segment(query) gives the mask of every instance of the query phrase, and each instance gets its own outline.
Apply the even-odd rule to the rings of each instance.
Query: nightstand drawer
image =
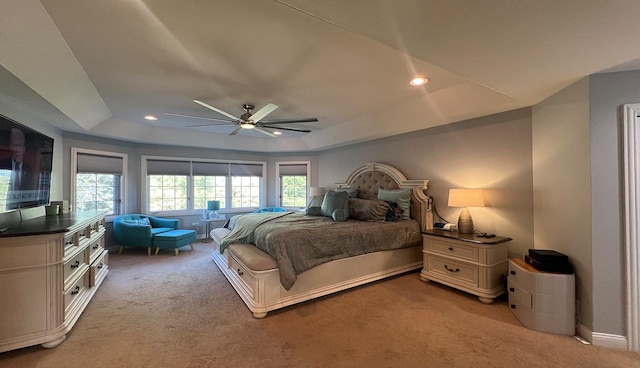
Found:
[[[525,291],[530,293],[534,291],[534,274],[522,268],[517,264],[513,262],[509,262],[509,271],[508,278],[513,281],[513,283],[517,284],[519,288]]]
[[[458,243],[447,241],[428,239],[425,243],[426,250],[432,252],[463,260],[467,260],[477,262],[479,261],[479,248]]]
[[[439,275],[444,278],[448,278],[459,283],[464,283],[475,287],[479,286],[479,267],[475,265],[454,261],[448,258],[436,256],[429,256],[427,262],[427,272]]]
[[[515,304],[515,303],[519,304],[523,307],[529,309],[533,309],[533,298],[532,294],[523,290],[515,283],[511,277],[508,277],[508,288],[509,304]]]

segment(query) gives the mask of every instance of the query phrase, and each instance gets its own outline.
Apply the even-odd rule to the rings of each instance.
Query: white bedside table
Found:
[[[508,269],[508,248],[507,244],[512,238],[498,236],[490,238],[478,237],[473,234],[461,234],[454,232],[435,230],[428,230],[423,232],[423,259],[424,263],[420,278],[425,282],[432,280],[475,295],[484,303],[489,304],[497,297],[505,292],[505,282]]]
[[[205,223],[205,241],[209,241],[210,238],[211,240],[210,233],[212,229],[222,226],[226,221],[226,218],[217,218],[213,219],[209,218],[211,219],[202,220],[200,221]]]

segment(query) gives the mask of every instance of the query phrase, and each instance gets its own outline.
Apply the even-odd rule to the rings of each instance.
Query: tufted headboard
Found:
[[[407,188],[411,190],[410,218],[417,220],[420,224],[421,230],[427,230],[433,227],[432,199],[423,192],[428,189],[428,184],[429,180],[409,180],[399,171],[393,167],[385,164],[372,162],[364,165],[354,170],[347,178],[344,183],[336,183],[337,187],[342,189],[347,188],[355,188],[359,189],[358,197],[365,199],[377,198],[379,188],[390,190]]]

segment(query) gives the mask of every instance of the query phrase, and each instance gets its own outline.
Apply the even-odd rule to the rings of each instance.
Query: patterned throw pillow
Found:
[[[387,201],[391,201],[397,203],[399,207],[403,210],[402,219],[410,219],[410,206],[411,194],[410,189],[387,190],[383,189],[378,189],[378,198]]]

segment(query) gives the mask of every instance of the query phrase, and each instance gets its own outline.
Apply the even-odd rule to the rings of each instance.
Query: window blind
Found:
[[[81,153],[77,153],[77,173],[94,173],[105,174],[122,175],[123,160],[122,157],[109,156]]]

